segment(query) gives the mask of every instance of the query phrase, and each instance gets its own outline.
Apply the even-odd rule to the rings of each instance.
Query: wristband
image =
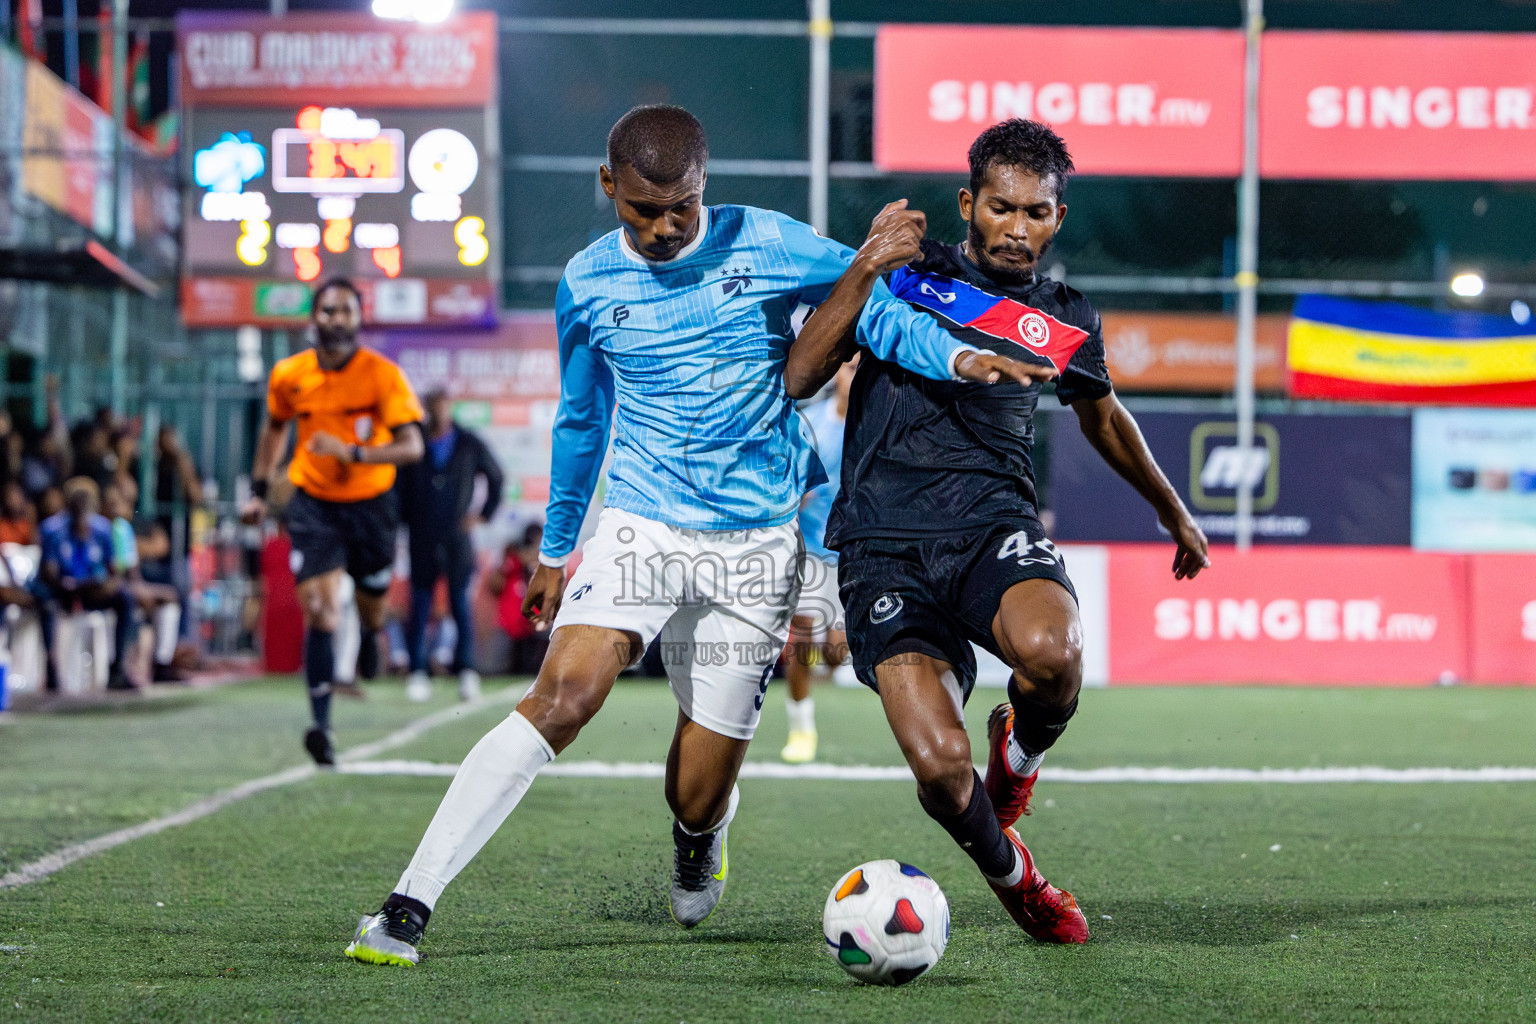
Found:
[[[362,463],[361,454],[364,447],[358,444],[354,444],[352,447],[351,456],[351,461],[355,463]]]
[[[265,500],[267,497],[269,489],[269,481],[266,479],[253,479],[251,482],[251,491],[253,496],[260,499]]]

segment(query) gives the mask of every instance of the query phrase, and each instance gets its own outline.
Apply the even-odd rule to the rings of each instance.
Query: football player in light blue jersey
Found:
[[[815,761],[818,739],[810,687],[813,655],[834,671],[845,660],[848,650],[844,625],[844,614],[838,591],[838,557],[825,543],[829,513],[840,486],[845,427],[851,387],[859,359],[857,354],[837,371],[832,396],[801,411],[829,480],[808,490],[799,513],[799,524],[805,549],[798,602],[791,625],[791,641],[784,652],[786,665],[788,737],[780,757],[789,764]]]
[[[556,296],[563,392],[554,430],[550,504],[540,561],[523,608],[541,629],[553,628],[550,648],[535,684],[513,712],[467,755],[406,871],[381,910],[361,920],[347,955],[369,962],[415,964],[422,930],[440,893],[505,820],[537,774],[600,708],[618,675],[657,637],[680,712],[666,770],[665,795],[675,817],[671,909],[678,923],[690,928],[705,919],[721,897],[727,875],[726,830],[737,808],[736,776],[759,717],[768,677],[785,643],[798,592],[802,545],[795,519],[805,489],[826,479],[792,402],[818,373],[829,376],[851,341],[924,377],[988,382],[1037,379],[1043,371],[960,343],[887,291],[879,276],[917,257],[925,220],[902,201],[885,207],[857,253],[780,214],[744,206],[703,206],[707,146],[701,124],[681,107],[635,107],[612,128],[601,180],[622,225],[570,260]],[[564,573],[600,475],[611,427],[614,452],[603,511],[568,587]],[[789,316],[800,303],[819,306],[818,314],[792,343]]]

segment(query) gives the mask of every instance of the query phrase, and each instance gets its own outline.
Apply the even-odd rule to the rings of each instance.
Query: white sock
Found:
[[[791,732],[815,732],[814,707],[814,700],[810,696],[802,700],[797,702],[791,698],[786,700],[786,706],[788,721],[788,727]]]
[[[169,665],[174,659],[177,645],[181,612],[180,604],[170,603],[159,607],[155,612],[153,631],[155,639],[155,647],[154,660],[157,665]]]
[[[989,882],[1001,888],[1012,888],[1016,886],[1022,881],[1024,872],[1024,860],[1015,847],[1014,851],[1014,865],[1007,876],[1000,878],[994,878],[990,876],[986,876]]]
[[[721,820],[711,827],[699,832],[695,832],[678,822],[678,827],[689,835],[698,836],[715,833],[729,825],[735,816],[739,803],[739,787],[733,786],[727,809]]]
[[[1032,756],[1026,753],[1018,741],[1014,732],[1010,730],[1007,746],[1007,754],[1009,767],[1018,776],[1027,778],[1038,770],[1043,760],[1044,752]]]
[[[393,891],[417,899],[431,908],[447,884],[469,863],[514,809],[540,769],[555,757],[547,741],[526,718],[516,711],[477,742],[462,763],[407,868]]]

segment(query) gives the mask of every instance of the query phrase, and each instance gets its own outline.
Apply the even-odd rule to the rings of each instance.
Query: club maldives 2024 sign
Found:
[[[303,14],[274,19],[240,14],[190,13],[178,17],[190,182],[185,225],[183,315],[189,326],[294,325],[307,319],[312,284],[330,275],[347,275],[361,286],[369,320],[382,325],[484,325],[495,322],[497,263],[492,250],[496,220],[496,27],[494,14],[470,12],[440,25],[389,23],[367,15]]]
[[[1080,173],[1233,177],[1241,168],[1244,40],[1237,30],[894,25],[881,29],[876,50],[875,163],[891,171],[964,172],[968,147],[981,129],[1011,116],[1046,121],[1063,132]],[[1519,34],[1320,32],[1265,32],[1261,49],[1260,171],[1269,178],[1536,180],[1536,36]]]

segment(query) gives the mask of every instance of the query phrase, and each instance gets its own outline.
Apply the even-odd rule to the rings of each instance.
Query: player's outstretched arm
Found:
[[[791,398],[799,399],[814,396],[853,355],[857,345],[856,330],[863,310],[881,276],[914,260],[920,253],[920,242],[926,231],[926,217],[921,211],[907,209],[908,200],[902,199],[886,205],[873,221],[866,240],[805,325],[789,350],[785,372],[786,390]]]
[[[1160,522],[1169,531],[1177,546],[1173,566],[1176,579],[1193,578],[1210,564],[1207,539],[1154,459],[1132,415],[1112,392],[1096,400],[1082,400],[1071,403],[1084,435],[1110,466],[1133,486],[1156,510]]]
[[[857,340],[881,359],[894,362],[915,373],[933,380],[958,379],[993,384],[1008,378],[1023,384],[1052,379],[1058,373],[1054,367],[1021,362],[960,343],[930,316],[916,311],[906,302],[895,297],[881,280],[875,286],[858,324]]]

